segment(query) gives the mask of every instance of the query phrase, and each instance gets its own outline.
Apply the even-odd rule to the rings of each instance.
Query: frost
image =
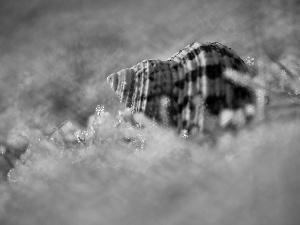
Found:
[[[181,133],[181,137],[186,138],[188,137],[188,131],[187,130],[183,130]]]
[[[246,61],[247,64],[251,66],[255,65],[254,64],[254,60],[255,60],[253,57],[247,56]]]
[[[198,143],[199,137],[184,136],[180,138],[174,131],[158,126],[147,126],[152,122],[140,116],[139,121],[143,120],[144,128],[122,125],[115,127],[116,118],[104,111],[100,116],[96,115],[91,118],[89,128],[85,130],[86,146],[79,145],[75,148],[67,148],[47,140],[33,142],[28,153],[25,157],[24,163],[20,163],[9,173],[10,191],[4,190],[5,197],[1,206],[5,216],[1,218],[4,223],[14,221],[14,224],[40,224],[40,217],[34,216],[27,222],[26,218],[32,210],[38,215],[43,215],[43,224],[60,223],[67,220],[67,224],[91,224],[95,223],[114,224],[131,224],[146,219],[156,218],[166,224],[194,223],[194,219],[198,221],[209,221],[207,213],[212,214],[225,224],[233,224],[230,222],[251,221],[255,224],[261,219],[257,216],[262,212],[274,225],[279,218],[297,218],[294,214],[282,208],[296,192],[291,192],[289,187],[300,184],[293,178],[298,168],[296,161],[299,155],[299,128],[293,121],[285,122],[284,129],[281,122],[260,126],[252,130],[243,130],[235,136],[229,133],[222,134],[213,145]],[[250,211],[253,213],[251,217],[246,213]],[[246,212],[241,216],[240,211]]]
[[[104,112],[104,106],[98,105],[95,110],[97,116],[101,116]]]

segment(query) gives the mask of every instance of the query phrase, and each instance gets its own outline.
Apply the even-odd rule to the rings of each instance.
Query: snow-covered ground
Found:
[[[125,1],[33,0],[23,1],[12,0],[0,2],[0,171],[4,178],[7,170],[13,166],[6,179],[0,179],[0,224],[147,224],[279,224],[300,224],[300,179],[299,175],[300,135],[298,102],[272,95],[268,113],[269,120],[242,130],[236,134],[218,134],[215,144],[200,137],[179,137],[171,130],[157,126],[142,118],[149,125],[142,129],[122,126],[115,128],[117,110],[124,109],[106,82],[107,75],[133,65],[144,59],[155,58],[165,59],[191,42],[218,41],[232,48],[246,61],[259,65],[267,82],[272,83],[272,74],[278,73],[287,76],[275,64],[266,58],[260,44],[264,42],[276,58],[298,75],[300,71],[299,56],[299,2],[291,0],[247,3],[239,0],[219,1]],[[103,105],[105,110],[95,113],[96,105]],[[81,138],[79,142],[72,133],[81,128],[81,133],[76,132]],[[300,86],[297,82],[290,85],[296,90]],[[16,157],[26,149],[20,160]],[[9,164],[5,158],[11,159]]]

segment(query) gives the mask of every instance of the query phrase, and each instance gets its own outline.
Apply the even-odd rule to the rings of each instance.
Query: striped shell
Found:
[[[177,127],[179,131],[184,130],[190,130],[194,128],[203,129],[206,111],[210,114],[219,116],[222,110],[227,109],[231,109],[235,110],[244,107],[248,104],[254,104],[255,99],[253,91],[241,86],[234,84],[225,78],[224,73],[225,69],[230,68],[237,71],[243,72],[247,72],[248,68],[241,58],[231,49],[219,43],[204,43],[200,44],[196,42],[191,44],[168,59],[164,61],[158,60],[145,60],[138,64],[130,68],[124,69],[108,76],[107,81],[119,97],[122,102],[134,112],[142,112],[147,116],[165,124]]]

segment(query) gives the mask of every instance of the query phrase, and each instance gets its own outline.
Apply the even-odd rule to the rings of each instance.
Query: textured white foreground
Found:
[[[93,129],[89,130],[86,141],[86,146],[65,149],[45,140],[37,140],[40,136],[36,133],[32,133],[32,146],[17,166],[9,175],[9,183],[5,182],[0,185],[1,192],[0,203],[1,215],[0,220],[1,224],[27,225],[44,224],[123,224],[220,224],[224,225],[239,224],[250,225],[275,224],[297,224],[300,220],[299,208],[300,194],[299,164],[300,150],[300,130],[297,120],[284,121],[263,125],[254,129],[241,131],[237,136],[223,135],[215,147],[198,145],[196,140],[190,140],[179,138],[171,131],[151,126],[141,130],[123,127],[118,129],[114,128],[115,121],[109,114],[105,113],[93,120]],[[135,141],[127,143],[122,140],[125,135]]]

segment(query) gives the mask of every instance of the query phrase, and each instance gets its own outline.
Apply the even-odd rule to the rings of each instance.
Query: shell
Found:
[[[233,83],[225,78],[224,71],[228,68],[241,72],[248,72],[248,68],[242,59],[231,49],[219,43],[204,43],[200,44],[196,42],[189,45],[164,61],[158,60],[145,60],[138,64],[130,68],[124,69],[108,76],[107,81],[125,106],[131,108],[133,113],[142,112],[147,116],[165,124],[177,127],[179,131],[185,130],[189,131],[194,128],[204,130],[204,122],[206,114],[219,116],[223,109],[228,109],[237,110],[255,102],[254,91]]]

